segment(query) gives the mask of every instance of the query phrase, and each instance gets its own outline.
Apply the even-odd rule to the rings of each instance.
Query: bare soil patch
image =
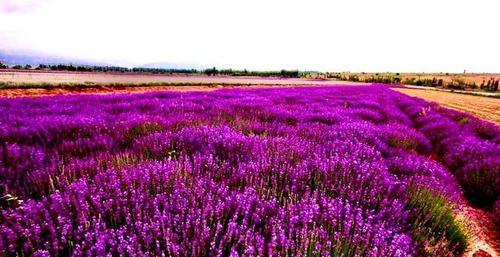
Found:
[[[466,257],[478,257],[485,256],[497,257],[500,250],[500,237],[499,232],[495,230],[495,225],[492,220],[492,214],[481,209],[471,206],[465,206],[461,211],[459,215],[466,220],[471,234],[470,239],[471,243],[468,250],[464,255]]]

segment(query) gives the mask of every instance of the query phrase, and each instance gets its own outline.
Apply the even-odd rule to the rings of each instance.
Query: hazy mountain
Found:
[[[193,69],[202,70],[207,68],[207,66],[200,65],[198,64],[186,63],[182,63],[162,62],[156,62],[154,63],[149,63],[138,66],[138,68],[153,68],[172,69]]]
[[[0,50],[0,61],[5,64],[12,65],[24,65],[28,64],[34,66],[41,64],[65,64],[84,65],[107,66],[113,65],[109,63],[97,62],[72,58],[56,56],[50,56],[42,54],[34,53],[25,53],[9,52]]]
[[[78,65],[101,66],[117,66],[128,67],[151,68],[178,69],[206,69],[207,67],[202,65],[196,64],[184,63],[162,62],[149,63],[141,65],[130,65],[132,64],[125,65],[121,63],[105,62],[99,62],[75,58],[55,56],[51,56],[43,54],[35,53],[8,52],[0,49],[0,62],[10,65],[24,65],[28,64],[32,66],[36,66],[40,64],[69,64]]]

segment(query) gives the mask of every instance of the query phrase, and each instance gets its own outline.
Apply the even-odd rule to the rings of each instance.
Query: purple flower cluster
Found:
[[[436,105],[431,105],[427,104],[427,107],[421,107],[426,104],[422,100],[414,99],[400,103],[401,108],[406,111],[415,123],[416,128],[432,141],[435,147],[436,156],[443,162],[456,177],[470,200],[474,201],[481,204],[491,204],[497,199],[500,194],[500,134],[498,126],[474,118],[470,115],[442,108]]]
[[[328,87],[273,89],[220,90],[213,92],[161,92],[125,95],[87,96],[0,99],[0,255],[56,255],[95,256],[127,255],[156,256],[417,256],[424,244],[414,234],[416,224],[427,224],[430,217],[417,218],[408,203],[419,189],[424,189],[454,204],[462,204],[462,187],[468,195],[488,199],[498,196],[500,133],[497,127],[460,113],[452,112],[379,86],[361,87]]]

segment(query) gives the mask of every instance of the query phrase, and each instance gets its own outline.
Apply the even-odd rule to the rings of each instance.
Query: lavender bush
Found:
[[[453,212],[464,202],[462,188],[470,198],[482,197],[486,202],[498,195],[499,129],[494,125],[454,112],[400,94],[379,86],[345,87],[227,90],[187,93],[165,92],[125,95],[88,96],[65,96],[0,100],[0,204],[0,255],[54,255],[91,256],[129,255],[154,256],[432,256],[438,253],[458,255],[467,247],[467,232]]]

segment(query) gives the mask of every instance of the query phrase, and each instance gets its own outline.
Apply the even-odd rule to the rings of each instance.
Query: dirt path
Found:
[[[417,89],[401,88],[392,88],[393,90],[412,96],[417,97],[440,104],[446,107],[470,113],[478,117],[495,123],[500,125],[500,99],[487,97],[468,95],[437,91]]]
[[[491,218],[491,214],[484,211],[484,210],[469,206],[465,206],[458,215],[468,224],[471,235],[470,236],[470,244],[469,249],[465,252],[464,257],[498,257],[500,252],[500,237],[499,232],[495,230],[495,226]]]

